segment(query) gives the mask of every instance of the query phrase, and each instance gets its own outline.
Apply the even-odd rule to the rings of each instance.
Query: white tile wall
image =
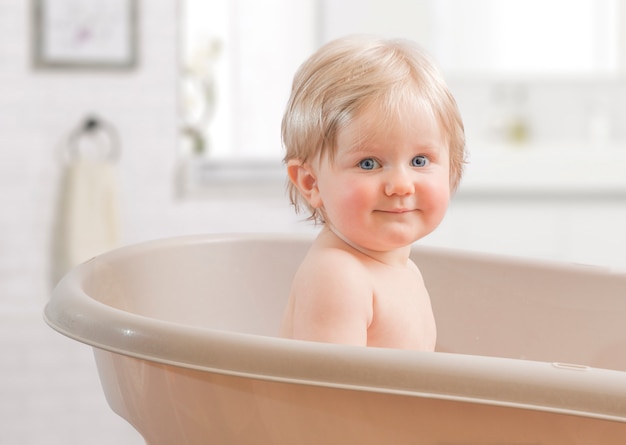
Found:
[[[504,196],[497,198],[482,198],[478,196],[461,196],[453,200],[447,215],[440,227],[421,242],[431,245],[525,257],[533,259],[584,264],[611,269],[616,272],[626,273],[626,235],[623,228],[626,223],[626,193],[612,197],[589,196],[551,197],[524,197],[512,198]]]
[[[0,207],[2,211],[0,226],[0,247],[2,254],[0,265],[0,306],[15,306],[39,304],[46,299],[48,256],[57,187],[62,167],[59,158],[63,138],[89,113],[95,113],[117,125],[122,141],[123,156],[119,166],[121,184],[128,198],[123,205],[128,221],[142,223],[133,213],[138,194],[152,192],[143,201],[168,204],[170,198],[169,175],[176,153],[176,20],[176,1],[142,2],[140,26],[141,51],[139,68],[129,72],[107,72],[33,71],[30,60],[30,3],[1,0],[0,5],[0,139]]]
[[[2,353],[0,360],[0,432],[0,445],[71,445],[76,444],[105,445],[115,444],[126,445],[139,445],[144,443],[140,435],[125,421],[110,410],[101,391],[91,349],[56,333],[45,325],[39,309],[3,310],[0,314],[0,349]]]
[[[49,268],[56,195],[62,169],[59,158],[61,140],[89,113],[96,113],[116,125],[122,141],[122,157],[118,165],[119,184],[122,191],[123,244],[155,238],[201,232],[238,231],[285,231],[293,228],[295,219],[280,189],[265,199],[248,201],[245,196],[229,200],[177,202],[172,184],[175,175],[177,132],[177,28],[178,0],[140,1],[140,63],[135,71],[114,73],[33,71],[30,64],[30,1],[0,0],[0,352],[0,445],[71,444],[110,444],[131,445],[143,442],[136,432],[108,408],[99,384],[91,349],[55,333],[43,323],[41,311],[50,294]],[[307,230],[308,226],[302,225],[296,230]]]
[[[138,69],[132,72],[106,73],[34,72],[30,64],[30,1],[0,0],[0,377],[0,445],[64,444],[112,444],[128,445],[144,443],[135,431],[108,408],[100,388],[90,349],[57,334],[43,324],[41,310],[50,293],[47,276],[55,193],[60,170],[58,159],[59,142],[88,112],[95,112],[117,124],[124,145],[120,173],[127,195],[125,205],[126,221],[135,224],[125,238],[138,237],[143,221],[153,219],[158,212],[149,205],[170,204],[169,174],[175,155],[176,127],[176,0],[140,3],[141,62]],[[147,204],[140,212],[135,212],[139,198]],[[147,231],[141,235],[148,237],[155,232]]]
[[[100,388],[90,349],[57,334],[42,323],[41,311],[51,292],[48,276],[57,185],[60,179],[59,144],[69,131],[80,122],[85,114],[93,112],[114,123],[120,133],[123,151],[118,171],[122,191],[123,243],[129,243],[159,237],[206,231],[288,230],[295,219],[280,192],[273,198],[248,204],[243,200],[177,202],[174,198],[173,182],[177,139],[177,0],[140,1],[140,62],[137,70],[118,73],[33,71],[30,65],[29,1],[0,0],[0,351],[0,444],[14,445],[49,444],[138,444],[143,442],[128,425],[109,410]]]
[[[309,226],[298,222],[280,191],[263,199],[248,199],[240,194],[234,199],[214,199],[207,201],[177,201],[172,183],[175,172],[177,134],[176,53],[177,30],[176,21],[178,0],[140,1],[140,63],[135,71],[118,73],[33,71],[30,65],[30,1],[0,0],[0,376],[0,445],[63,444],[141,444],[141,440],[131,428],[108,409],[102,394],[89,348],[61,336],[42,324],[41,311],[51,292],[48,277],[56,194],[61,168],[58,157],[61,139],[88,113],[95,112],[117,125],[123,144],[123,155],[119,165],[120,186],[122,190],[123,242],[128,243],[159,237],[199,232],[240,231],[311,231]],[[430,242],[471,248],[483,246],[470,232],[465,212],[453,212],[460,217],[445,225]],[[539,244],[528,235],[524,240],[525,253],[532,255],[538,252],[553,256],[564,250]],[[494,236],[489,227],[496,227],[498,211],[471,211],[474,227],[481,228],[480,218],[491,218],[494,223],[477,232]],[[587,242],[571,248],[569,253],[585,257],[579,250],[589,245],[598,261],[610,261],[596,241],[586,238]],[[468,116],[468,122],[480,124],[485,113],[478,109],[476,117]],[[465,95],[464,104],[471,104],[473,88],[464,88]],[[616,222],[611,225],[615,237],[621,236],[622,224]],[[520,244],[509,241],[508,250],[520,249]],[[576,223],[567,230],[577,237]],[[593,221],[601,226],[605,217],[599,216]],[[472,102],[480,107],[482,95]],[[572,221],[578,213],[571,208]],[[510,212],[507,225],[515,219]],[[528,217],[522,209],[516,215]],[[549,116],[559,116],[551,108]],[[616,217],[625,218],[622,211]]]

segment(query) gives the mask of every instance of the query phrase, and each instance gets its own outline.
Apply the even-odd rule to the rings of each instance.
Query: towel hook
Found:
[[[99,138],[97,141],[102,153],[95,153],[95,155],[100,156],[104,159],[113,162],[117,161],[121,155],[120,143],[118,133],[112,124],[102,119],[93,116],[89,116],[76,128],[71,132],[68,138],[68,152],[70,160],[79,158],[85,155],[81,148],[81,143],[86,137]]]

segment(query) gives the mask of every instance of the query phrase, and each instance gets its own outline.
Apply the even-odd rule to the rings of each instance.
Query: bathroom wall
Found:
[[[108,409],[100,388],[90,350],[53,332],[43,324],[41,311],[50,294],[50,249],[58,185],[62,171],[60,142],[89,113],[95,113],[112,122],[118,129],[122,143],[122,156],[117,169],[121,191],[122,243],[131,243],[158,237],[216,231],[287,230],[294,220],[281,192],[263,201],[246,202],[246,197],[228,200],[217,198],[211,201],[177,201],[173,185],[177,152],[177,26],[178,2],[174,0],[139,1],[140,60],[137,68],[128,72],[108,72],[34,71],[31,66],[30,1],[0,0],[0,196],[0,396],[0,443],[26,445],[43,444],[142,444],[135,432]]]
[[[567,151],[576,153],[587,148],[586,153],[603,154],[611,151],[626,152],[626,79],[623,74],[605,75],[591,75],[571,74],[567,75],[529,75],[521,76],[503,75],[462,77],[458,75],[448,75],[448,82],[462,110],[468,141],[474,151],[481,151],[498,145],[503,146],[510,145],[516,150],[530,149],[538,145],[562,149],[567,147]],[[526,133],[516,136],[511,128],[517,123],[523,125]]]
[[[43,324],[41,310],[49,295],[48,269],[57,186],[61,169],[59,143],[86,114],[94,112],[110,120],[118,127],[123,143],[123,153],[119,171],[124,193],[125,221],[133,221],[125,236],[138,238],[143,225],[145,238],[155,233],[152,221],[168,217],[171,199],[168,178],[174,158],[176,110],[175,79],[176,7],[176,1],[141,2],[141,61],[136,71],[115,73],[34,71],[31,66],[30,1],[0,0],[0,205],[0,364],[0,416],[1,444],[142,444],[134,431],[110,412],[101,393],[90,350],[55,334]],[[138,209],[137,200],[145,204]]]
[[[89,113],[96,113],[116,124],[122,140],[122,155],[118,167],[122,215],[122,244],[169,236],[205,232],[236,231],[312,231],[311,227],[292,214],[280,186],[272,185],[259,194],[259,187],[236,187],[213,183],[202,198],[179,199],[173,184],[177,175],[178,114],[177,87],[178,0],[140,1],[140,60],[136,69],[126,72],[33,71],[30,61],[30,1],[0,0],[0,209],[0,376],[0,444],[139,444],[143,442],[131,428],[109,410],[100,389],[90,350],[51,331],[42,322],[41,311],[50,294],[50,248],[59,180],[62,171],[60,142]],[[597,211],[581,221],[579,204],[570,199],[560,206],[548,201],[501,199],[497,201],[460,199],[453,204],[450,217],[441,229],[428,243],[602,263],[621,261],[626,250],[621,221],[626,220],[622,198],[589,202]],[[532,107],[549,112],[531,122],[532,135],[549,140],[555,132],[572,136],[567,140],[581,140],[586,129],[561,118],[577,112],[570,104],[572,100],[583,101],[586,94],[607,85],[590,82],[568,86],[539,83],[531,87]],[[467,84],[460,82],[452,85],[467,111],[465,120],[474,140],[482,139],[491,121],[491,83]],[[617,142],[625,140],[623,121],[613,126]],[[607,239],[579,236],[589,227],[604,227],[593,231]],[[614,257],[605,253],[610,239],[617,252]],[[618,93],[625,97],[623,84]]]

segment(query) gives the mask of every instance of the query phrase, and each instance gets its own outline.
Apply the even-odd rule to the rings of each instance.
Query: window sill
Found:
[[[256,159],[210,159],[198,157],[184,159],[179,163],[176,174],[176,185],[178,197],[185,200],[192,200],[226,198],[271,198],[285,199],[286,171],[284,166],[280,160],[268,158]]]
[[[577,156],[571,153],[539,151],[511,152],[502,151],[483,153],[472,158],[467,168],[455,199],[535,199],[550,200],[595,199],[626,200],[626,151],[615,152],[608,156]],[[285,167],[280,160],[268,158],[256,159],[221,159],[189,158],[181,161],[177,173],[177,190],[179,198],[187,200],[245,198],[286,199],[285,189],[287,178]]]

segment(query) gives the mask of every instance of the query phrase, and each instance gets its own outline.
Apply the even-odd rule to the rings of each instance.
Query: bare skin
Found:
[[[388,259],[390,264],[364,254],[342,240],[329,229],[324,228],[296,275],[282,327],[282,336],[290,338],[324,342],[430,351],[434,350],[436,338],[436,328],[429,297],[418,268],[408,257],[407,248]]]
[[[450,197],[450,173],[448,148],[438,123],[431,113],[420,106],[408,106],[393,120],[389,120],[382,126],[380,112],[374,106],[337,132],[337,151],[333,160],[324,157],[308,162],[293,160],[288,163],[288,176],[310,205],[324,215],[324,226],[300,267],[294,279],[282,326],[282,336],[297,339],[355,345],[434,351],[436,339],[436,329],[429,296],[418,268],[409,258],[412,243],[433,231],[444,217]]]

